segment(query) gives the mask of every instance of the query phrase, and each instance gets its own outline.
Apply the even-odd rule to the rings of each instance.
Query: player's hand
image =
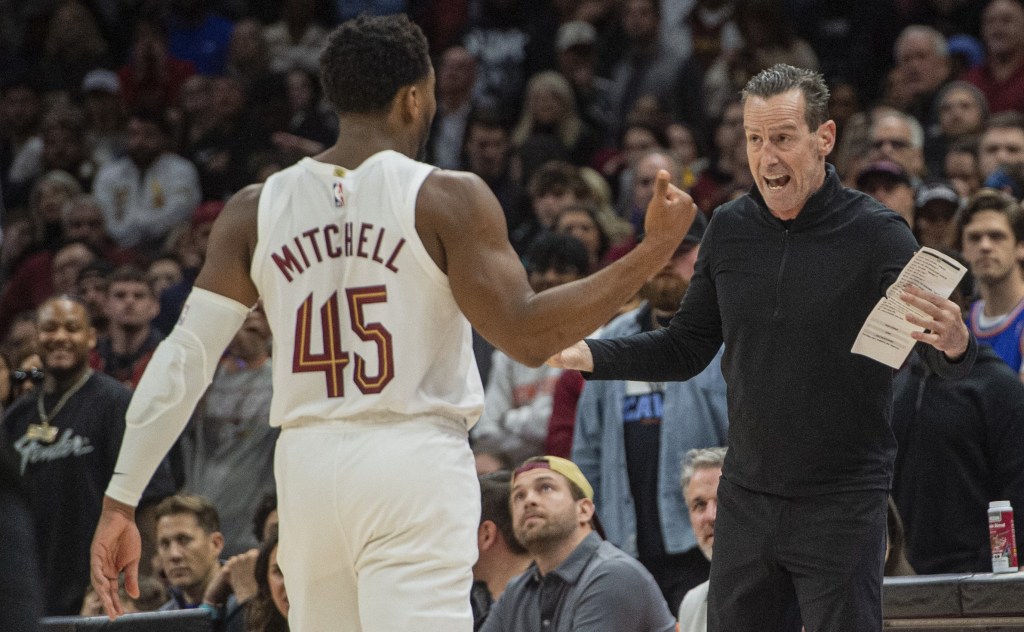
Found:
[[[103,608],[111,620],[123,614],[124,610],[119,598],[119,577],[121,572],[125,572],[125,588],[128,594],[134,598],[139,597],[138,570],[141,553],[141,540],[134,518],[134,508],[104,496],[102,512],[91,547],[90,557],[91,581],[93,588],[103,604]]]
[[[586,372],[593,371],[593,357],[591,351],[584,341],[580,341],[552,356],[545,363],[553,368],[568,369],[573,369]]]
[[[923,318],[911,313],[906,314],[906,321],[925,328],[926,332],[910,332],[913,338],[931,345],[944,353],[951,360],[955,361],[961,358],[968,348],[970,334],[963,320],[959,306],[954,302],[939,295],[909,285],[901,295],[902,300],[928,314]]]
[[[659,170],[656,177],[653,196],[647,207],[644,224],[644,241],[652,240],[657,243],[664,242],[668,253],[673,252],[680,243],[690,227],[698,210],[690,195],[680,189],[670,182],[670,174],[665,170]]]

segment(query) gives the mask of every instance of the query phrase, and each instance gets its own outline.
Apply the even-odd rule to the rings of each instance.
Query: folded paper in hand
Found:
[[[966,268],[956,260],[933,249],[922,247],[910,260],[897,279],[886,291],[886,296],[877,303],[863,325],[855,341],[851,351],[874,359],[895,369],[900,368],[916,342],[910,335],[913,331],[924,332],[924,328],[912,324],[905,319],[906,313],[913,313],[928,319],[928,314],[902,300],[900,296],[909,284],[948,298],[964,276]]]

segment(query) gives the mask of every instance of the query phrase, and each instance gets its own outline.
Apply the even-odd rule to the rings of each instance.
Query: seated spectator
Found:
[[[693,185],[691,192],[698,206],[708,219],[716,208],[729,199],[729,194],[737,181],[744,181],[749,175],[749,168],[745,155],[745,137],[743,131],[743,107],[738,99],[732,99],[724,108],[721,117],[716,119],[712,138],[713,144],[708,165],[700,172]]]
[[[10,166],[10,177],[12,186],[31,186],[41,175],[59,169],[71,175],[85,192],[90,190],[97,168],[91,157],[85,134],[85,118],[80,108],[63,102],[52,107],[43,118],[41,134],[30,142],[23,152],[19,154],[18,161]]]
[[[164,334],[151,326],[159,310],[159,303],[143,272],[134,266],[124,266],[114,271],[109,277],[106,307],[108,322],[108,334],[97,341],[97,353],[100,362],[99,369],[134,390],[158,343],[163,339]]]
[[[107,336],[109,321],[106,310],[109,279],[114,270],[113,266],[103,260],[97,260],[87,266],[79,273],[75,291],[75,295],[80,298],[88,310],[98,337]],[[99,359],[94,353],[90,360],[91,364]]]
[[[97,175],[93,191],[103,210],[108,233],[123,247],[139,246],[143,250],[159,247],[160,243],[175,226],[187,220],[200,201],[200,188],[197,168],[186,159],[169,151],[171,129],[167,120],[162,114],[138,111],[129,118],[127,156],[103,167]]]
[[[553,229],[556,219],[563,208],[574,204],[587,203],[593,199],[592,191],[579,173],[579,168],[567,162],[556,160],[544,162],[535,170],[529,179],[527,188],[530,204],[531,216],[511,232],[510,239],[517,249],[526,252],[538,235]]]
[[[978,142],[975,136],[954,141],[947,150],[944,158],[942,173],[961,197],[966,199],[974,195],[982,187],[982,175],[980,169],[978,153]]]
[[[961,205],[960,197],[950,184],[943,181],[936,181],[920,185],[915,195],[914,232],[921,245],[937,249],[953,249],[959,241],[958,211]]]
[[[558,213],[553,223],[552,228],[554,232],[571,236],[583,243],[586,248],[588,256],[588,273],[592,273],[598,270],[604,263],[611,246],[610,239],[599,219],[595,208],[588,204],[572,203],[561,208]]]
[[[931,132],[926,140],[925,149],[926,160],[929,173],[934,174],[942,173],[943,159],[951,143],[980,134],[985,128],[989,114],[987,101],[982,93],[972,84],[962,81],[953,81],[948,83],[940,90],[935,98],[937,113],[937,132]]]
[[[887,161],[897,163],[908,174],[911,186],[916,186],[926,175],[926,167],[924,157],[924,132],[922,126],[914,117],[899,111],[885,109],[873,118],[868,134],[870,146],[867,157],[870,162]]]
[[[495,604],[482,628],[482,632],[509,632],[527,629],[564,631],[602,628],[619,632],[669,632],[675,630],[675,623],[653,579],[640,563],[602,539],[597,528],[592,487],[574,463],[560,457],[532,457],[515,471],[511,485],[511,508],[513,528],[516,537],[530,555],[532,562],[527,571],[510,582],[500,600]]]
[[[199,607],[208,586],[217,576],[221,568],[219,557],[223,548],[224,541],[216,508],[204,497],[184,494],[178,494],[165,499],[155,508],[157,553],[160,567],[169,585],[171,598],[160,607],[161,611],[178,610]]]
[[[316,73],[303,69],[294,69],[287,72],[286,76],[288,117],[286,127],[271,134],[271,142],[288,165],[306,156],[314,156],[333,144],[337,137],[337,121],[335,115],[324,106],[320,84]]]
[[[717,490],[726,451],[724,447],[693,449],[686,453],[682,465],[680,484],[687,508],[690,522],[696,535],[699,548],[708,561],[712,560],[715,524],[718,504]],[[704,582],[686,593],[679,607],[679,632],[707,632],[707,603],[709,582]]]
[[[41,250],[52,252],[62,244],[65,238],[62,211],[66,203],[82,193],[82,186],[73,176],[65,171],[57,169],[46,172],[36,182],[30,197],[29,212],[34,228],[34,247]]]
[[[184,278],[182,265],[176,256],[169,254],[161,256],[150,263],[147,269],[146,277],[155,295],[159,298],[166,289],[182,282]]]
[[[465,169],[481,177],[489,186],[502,207],[510,235],[526,220],[524,199],[525,194],[520,183],[514,176],[511,169],[511,149],[510,132],[504,120],[494,108],[480,108],[471,113],[467,122],[464,140]],[[521,256],[527,244],[512,243]]]
[[[474,630],[480,630],[494,603],[500,598],[509,582],[526,570],[530,563],[530,558],[526,550],[515,537],[510,510],[510,471],[500,470],[480,477],[481,497],[481,520],[477,532],[479,556],[473,567],[473,587],[471,593],[471,602],[474,618]]]
[[[700,141],[693,128],[682,122],[672,122],[666,128],[666,135],[669,141],[669,148],[680,167],[681,173],[679,184],[683,190],[688,191],[694,186],[701,171],[707,166],[708,162],[700,145]]]
[[[557,58],[557,70],[568,79],[573,90],[580,115],[595,131],[601,140],[608,140],[608,135],[613,125],[611,106],[611,81],[597,72],[597,30],[591,23],[581,19],[574,19],[562,23],[557,33],[555,43]]]
[[[441,54],[436,76],[437,108],[426,150],[428,162],[444,169],[459,169],[462,162],[462,152],[467,124],[473,105],[473,88],[476,77],[476,61],[464,47],[452,46]]]
[[[484,412],[471,433],[472,441],[491,441],[514,461],[520,461],[530,455],[540,452],[546,436],[552,405],[553,387],[562,370],[543,365],[535,368],[521,364],[500,351],[494,350],[490,374],[485,390]],[[527,265],[530,284],[535,293],[587,276],[587,257],[585,248],[579,240],[565,235],[547,234],[537,239],[528,254]]]
[[[883,160],[868,164],[861,170],[856,179],[856,188],[874,198],[879,202],[897,213],[913,228],[915,222],[914,217],[915,207],[914,188],[911,182],[911,177],[902,166],[892,161]]]
[[[92,160],[99,168],[120,156],[125,151],[127,114],[120,83],[117,74],[105,68],[95,68],[84,76],[81,86],[83,110],[85,117],[86,140]]]
[[[99,518],[103,495],[112,474],[125,427],[125,415],[130,397],[129,391],[109,377],[91,370],[87,360],[96,340],[85,305],[75,300],[60,296],[44,302],[38,310],[36,341],[45,378],[35,394],[23,397],[8,409],[2,425],[20,457],[22,478],[27,489],[35,525],[36,549],[44,583],[45,615],[74,615],[80,611],[89,577],[89,544]],[[173,491],[169,468],[164,461],[150,482],[136,518],[143,524],[154,503]],[[144,531],[144,552],[150,551],[153,533]]]
[[[33,72],[39,76],[42,83],[48,92],[62,94],[65,98],[76,94],[83,78],[89,70],[110,64],[111,60],[109,43],[104,39],[96,17],[87,4],[79,0],[61,0],[52,12],[45,35],[45,53],[36,62]]]
[[[523,111],[512,136],[513,143],[517,146],[523,145],[529,137],[540,134],[549,135],[557,139],[570,162],[578,166],[588,165],[594,153],[601,145],[597,135],[587,122],[580,116],[572,87],[567,79],[557,71],[545,71],[532,76],[527,85]]]
[[[1017,0],[988,0],[982,15],[981,37],[986,49],[986,54],[982,65],[969,70],[964,78],[975,85],[985,94],[992,112],[997,113],[1005,111],[1024,111],[1024,4]]]
[[[1009,111],[993,115],[988,121],[978,143],[978,160],[983,182],[1001,170],[1005,171],[1019,169],[1024,163],[1024,114],[1016,111]]]
[[[318,71],[319,54],[326,42],[327,30],[315,21],[315,0],[285,0],[281,4],[280,19],[264,28],[263,35],[269,49],[271,69],[276,72],[282,72],[294,68],[300,68],[314,72]]]

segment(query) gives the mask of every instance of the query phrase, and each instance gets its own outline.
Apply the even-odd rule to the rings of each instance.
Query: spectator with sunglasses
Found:
[[[869,135],[870,146],[868,158],[869,162],[885,160],[899,164],[910,176],[912,186],[916,186],[926,175],[924,155],[924,133],[920,123],[912,116],[896,110],[887,110],[876,117],[870,128]]]

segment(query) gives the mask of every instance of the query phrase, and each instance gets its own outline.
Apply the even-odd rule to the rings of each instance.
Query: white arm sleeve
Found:
[[[216,368],[223,352],[245,320],[250,309],[234,300],[200,288],[194,288],[183,306],[181,317],[173,331],[157,348],[133,396],[126,414],[126,428],[117,462],[106,493],[111,498],[133,506],[137,504],[153,474],[184,428],[199,399],[211,382]]]

